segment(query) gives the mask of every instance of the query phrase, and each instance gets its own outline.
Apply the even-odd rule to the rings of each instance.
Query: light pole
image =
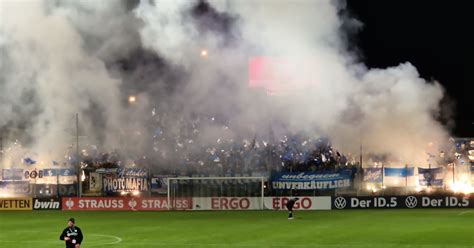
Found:
[[[78,190],[78,197],[81,197],[82,193],[82,187],[81,174],[82,176],[81,169],[81,162],[79,158],[79,113],[76,113],[76,164],[77,172]]]

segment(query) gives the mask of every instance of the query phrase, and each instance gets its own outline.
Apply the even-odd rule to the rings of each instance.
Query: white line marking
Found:
[[[458,214],[459,215],[463,215],[467,213],[474,211],[472,210],[466,210],[468,211],[464,211]]]
[[[89,236],[95,236],[109,238],[113,239],[113,241],[107,241],[109,240],[101,241],[97,241],[87,242],[87,241],[84,243],[88,245],[86,246],[93,246],[112,245],[117,244],[122,242],[122,238],[113,235],[97,234],[88,234],[90,235],[85,235],[86,237]],[[0,240],[0,243],[29,243],[58,244],[64,242],[64,241],[57,240],[59,241],[44,241],[38,240],[19,240],[15,241],[9,240]]]
[[[332,243],[326,244],[278,244],[256,243],[243,244],[221,243],[176,243],[168,242],[170,243],[162,242],[132,242],[122,243],[122,239],[119,237],[111,235],[94,235],[99,236],[111,238],[115,239],[114,241],[101,243],[97,242],[90,244],[90,242],[86,242],[88,247],[93,246],[100,246],[115,245],[121,242],[120,247],[127,247],[141,245],[145,245],[155,247],[193,247],[197,246],[214,247],[294,247],[298,248],[303,247],[345,247],[349,248],[354,247],[376,247],[387,246],[410,248],[415,246],[418,247],[429,248],[436,247],[434,248],[444,247],[444,245],[438,244],[419,244],[415,245],[405,244],[385,243],[363,244],[336,244]],[[43,241],[8,241],[0,240],[0,243],[29,243],[54,244],[58,244],[61,242]],[[469,248],[471,245],[450,245],[449,247]]]
[[[294,247],[298,248],[303,247],[349,247],[347,248],[356,247],[376,247],[387,246],[410,248],[415,246],[417,247],[430,248],[434,247],[438,248],[440,247],[444,247],[443,245],[433,244],[421,244],[417,245],[405,244],[385,243],[363,244],[323,244],[279,244],[257,243],[242,244],[222,243],[176,243],[168,242],[170,243],[162,242],[163,243],[157,242],[129,242],[120,244],[120,247],[127,247],[140,245],[144,245],[156,247],[193,247],[197,246],[210,247]],[[455,245],[449,247],[469,248],[471,245]]]
[[[122,242],[122,238],[112,235],[96,234],[92,234],[90,235],[102,237],[106,237],[115,239],[115,241],[104,243],[93,243],[87,246],[93,246],[104,245],[108,245],[117,244]]]

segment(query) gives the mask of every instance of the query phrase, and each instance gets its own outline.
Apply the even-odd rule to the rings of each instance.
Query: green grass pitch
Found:
[[[83,230],[85,237],[82,247],[202,247],[413,247],[474,247],[474,210],[459,209],[429,210],[363,210],[341,211],[295,211],[295,220],[288,220],[285,211],[257,211],[173,212],[63,212],[59,211],[11,212],[6,211],[0,212],[0,247],[8,248],[13,247],[52,248],[65,246],[58,238],[69,217],[75,217],[77,225]]]

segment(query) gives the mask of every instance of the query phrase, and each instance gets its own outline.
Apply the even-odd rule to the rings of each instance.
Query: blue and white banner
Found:
[[[28,181],[0,181],[0,194],[15,195],[27,195],[31,193],[30,189],[30,185]]]
[[[38,169],[34,168],[30,169],[24,169],[17,168],[13,169],[2,169],[2,180],[8,181],[17,180],[22,180],[34,184],[72,184],[76,182],[76,170],[73,168],[56,168]]]
[[[384,170],[384,176],[387,177],[407,177],[414,176],[414,167],[396,168],[385,167]]]
[[[418,168],[419,181],[419,185],[422,186],[442,186],[443,184],[443,176],[442,171],[443,173],[443,168],[441,167],[437,167],[439,168]]]
[[[365,168],[364,171],[364,182],[380,183],[383,181],[382,172],[382,168]]]
[[[294,173],[286,172],[280,173],[274,176],[272,181],[272,185],[273,189],[284,189],[307,190],[313,190],[317,189],[319,190],[328,189],[345,188],[351,186],[352,170],[343,170],[338,172],[332,173],[320,173],[308,172]]]
[[[2,180],[23,180],[23,169],[15,168],[11,168],[13,169],[2,169]]]
[[[396,168],[385,167],[384,170],[384,174],[383,181],[384,185],[389,186],[397,187],[406,186],[413,186],[414,184],[413,178],[414,176],[414,167],[410,167]]]
[[[167,194],[168,187],[167,180],[168,182],[168,178],[173,178],[177,176],[175,175],[154,175],[152,179],[151,180],[151,188],[152,192],[155,192],[161,194]]]
[[[31,183],[42,184],[74,184],[77,180],[77,176],[75,168],[45,168],[47,169],[33,170],[25,170],[24,175],[26,180],[30,180]]]

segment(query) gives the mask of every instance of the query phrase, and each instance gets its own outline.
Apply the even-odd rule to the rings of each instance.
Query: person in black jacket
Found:
[[[80,246],[83,240],[83,235],[81,230],[79,227],[75,226],[75,220],[74,218],[70,218],[67,223],[68,227],[65,228],[60,236],[59,240],[64,240],[66,245],[66,248],[80,248]]]
[[[286,204],[286,208],[287,206],[288,212],[289,214],[288,219],[293,219],[293,208],[294,204],[298,201],[299,198],[292,198],[294,199],[290,199]]]

